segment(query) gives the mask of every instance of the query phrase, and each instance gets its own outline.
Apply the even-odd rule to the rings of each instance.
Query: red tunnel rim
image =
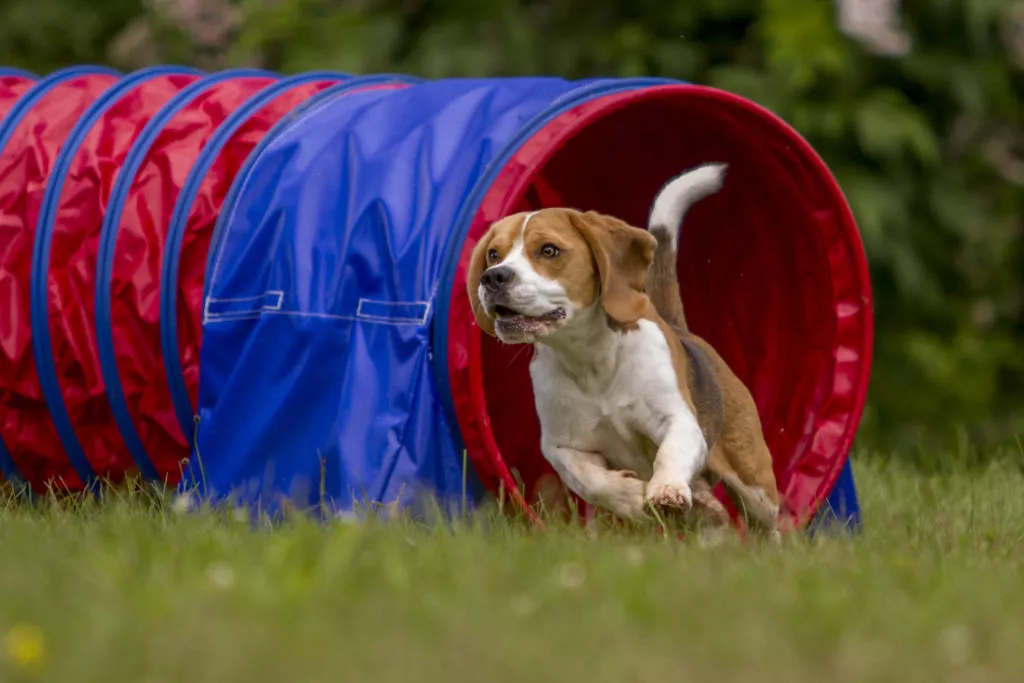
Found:
[[[473,246],[482,236],[490,222],[507,214],[523,194],[536,173],[573,138],[595,122],[628,106],[651,100],[680,97],[714,102],[754,115],[786,139],[800,158],[814,168],[816,179],[838,213],[837,229],[846,248],[861,298],[859,345],[857,351],[860,362],[854,379],[856,385],[843,416],[845,423],[835,449],[842,456],[833,458],[812,499],[805,523],[812,518],[833,489],[846,463],[862,418],[869,382],[873,351],[873,304],[867,260],[854,217],[843,192],[826,164],[806,140],[791,126],[766,108],[738,95],[707,86],[681,84],[649,87],[602,96],[573,108],[554,119],[522,145],[497,176],[478,207],[465,240],[451,294],[449,326],[449,363],[455,412],[469,460],[477,471],[493,471],[494,477],[479,476],[485,488],[496,496],[500,488],[534,523],[539,521],[518,488],[492,434],[484,389],[480,334],[465,294],[466,272]],[[465,349],[465,357],[460,359],[454,349]]]

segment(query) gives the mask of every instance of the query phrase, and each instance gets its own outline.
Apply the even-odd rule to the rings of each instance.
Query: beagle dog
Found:
[[[718,528],[728,524],[728,513],[711,492],[720,480],[750,527],[778,538],[779,494],[753,396],[710,345],[687,329],[676,273],[678,238],[683,216],[694,203],[722,188],[726,164],[707,164],[678,175],[661,188],[652,205],[647,231],[610,216],[564,208],[518,213],[495,222],[474,248],[468,275],[468,294],[480,329],[507,344],[533,344],[535,351],[529,367],[541,429],[541,450],[567,487],[587,502],[630,520],[650,519],[647,508]]]

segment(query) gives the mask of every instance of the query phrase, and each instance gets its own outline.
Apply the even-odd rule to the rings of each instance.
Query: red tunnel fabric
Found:
[[[161,477],[171,484],[177,483],[181,473],[181,462],[189,457],[189,439],[182,433],[171,402],[161,354],[159,285],[164,246],[170,219],[177,197],[196,158],[217,127],[241,104],[259,91],[277,81],[273,76],[229,78],[205,90],[169,120],[155,140],[134,178],[120,218],[115,241],[113,277],[110,283],[112,336],[119,378],[131,418],[147,454]],[[233,178],[218,176],[217,180],[226,187]],[[235,170],[244,159],[232,159]],[[118,430],[110,424],[111,435]],[[95,347],[95,337],[88,342]]]
[[[173,73],[145,80],[119,98],[99,119],[76,152],[58,202],[47,274],[47,306],[53,355],[66,407],[87,458],[98,476],[117,481],[134,468],[130,455],[111,431],[113,424],[103,387],[95,350],[91,343],[94,333],[94,307],[95,265],[100,233],[111,190],[125,158],[139,134],[157,111],[179,91],[200,78],[200,74]]]
[[[12,108],[22,94],[35,84],[35,80],[25,75],[9,74],[0,73],[0,121],[2,121],[7,112]]]
[[[0,122],[2,122],[4,117],[7,113],[14,105],[22,94],[30,88],[35,82],[35,80],[25,75],[15,74],[0,74]],[[5,480],[4,474],[0,474],[0,483]]]
[[[71,78],[57,84],[29,109],[0,154],[0,308],[4,313],[0,320],[0,433],[20,471],[36,492],[44,493],[50,485],[71,488],[81,487],[82,483],[66,456],[51,419],[40,385],[31,343],[30,277],[34,237],[44,191],[52,164],[62,144],[80,116],[97,97],[118,80],[118,76],[107,74],[89,74]]]
[[[30,88],[34,81],[26,76],[15,74],[0,74],[0,123],[6,114],[17,101],[21,94]],[[0,483],[5,482],[7,478],[0,472]]]
[[[208,252],[214,226],[231,184],[248,155],[275,123],[301,103],[321,91],[339,82],[338,78],[301,84],[283,92],[257,111],[226,143],[204,178],[188,216],[186,231],[183,238],[178,273],[177,311],[179,356],[187,390],[194,410],[198,402],[199,370],[199,353],[202,335],[202,312],[203,288]],[[159,372],[162,381],[167,382],[164,374]]]
[[[684,218],[678,270],[689,326],[712,343],[754,395],[784,502],[784,515],[799,524],[807,523],[830,492],[845,463],[861,415],[870,367],[872,333],[870,287],[861,241],[846,201],[820,158],[796,132],[763,108],[730,94],[699,86],[667,86],[608,96],[585,103],[556,118],[523,145],[490,188],[477,213],[462,254],[451,302],[449,363],[456,411],[468,454],[485,487],[495,493],[501,488],[521,505],[534,504],[549,484],[561,486],[539,451],[539,432],[528,371],[529,354],[483,335],[475,324],[465,291],[465,272],[473,247],[491,222],[516,211],[563,205],[608,212],[643,227],[652,198],[665,180],[688,167],[713,160],[730,163],[724,189],[696,205]]]

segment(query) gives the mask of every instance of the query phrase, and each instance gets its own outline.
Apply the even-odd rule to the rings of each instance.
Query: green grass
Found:
[[[452,531],[403,523],[334,524],[326,527],[296,520],[273,529],[260,529],[225,514],[178,515],[168,507],[124,497],[102,506],[49,507],[39,512],[9,503],[0,514],[0,636],[6,635],[0,658],[0,681],[187,683],[263,682],[572,681],[778,681],[782,683],[1021,681],[1024,664],[1024,481],[1015,464],[926,476],[900,466],[859,460],[854,463],[867,522],[859,539],[788,540],[783,548],[724,545],[710,549],[660,538],[562,527],[539,532],[496,519]]]

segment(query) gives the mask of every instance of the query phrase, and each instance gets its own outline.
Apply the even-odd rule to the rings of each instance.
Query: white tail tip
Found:
[[[659,191],[655,198],[649,215],[648,228],[662,227],[668,231],[672,239],[673,247],[677,247],[678,237],[683,218],[691,206],[702,199],[720,190],[724,184],[727,167],[726,163],[715,162],[704,164],[679,174],[666,183]]]

